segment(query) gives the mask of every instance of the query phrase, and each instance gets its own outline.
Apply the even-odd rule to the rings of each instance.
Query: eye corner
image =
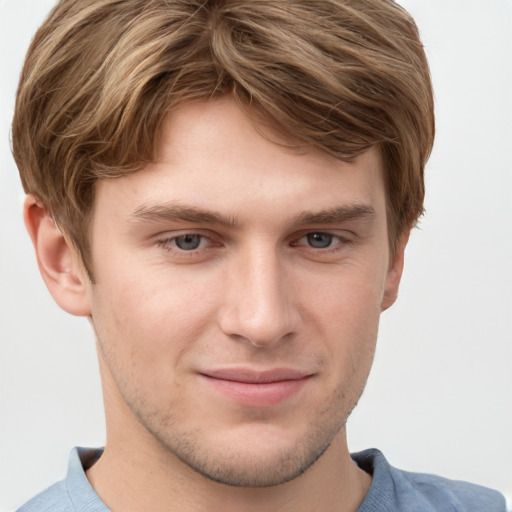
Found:
[[[162,233],[154,240],[154,245],[165,259],[175,263],[199,263],[210,259],[219,255],[218,250],[225,245],[222,240],[214,233],[191,230],[182,230]]]
[[[348,239],[340,234],[324,230],[308,230],[310,231],[303,232],[291,242],[291,246],[304,246],[313,249],[317,249],[321,250],[330,248],[334,244],[345,243],[349,241]]]
[[[342,231],[344,232],[320,229],[310,229],[308,230],[303,230],[291,239],[290,247],[298,251],[309,259],[321,262],[336,261],[349,251],[356,241],[356,235],[350,232]]]

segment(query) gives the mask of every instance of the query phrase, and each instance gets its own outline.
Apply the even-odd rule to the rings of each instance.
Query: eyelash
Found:
[[[323,254],[329,254],[337,252],[344,246],[351,243],[350,239],[333,233],[321,231],[311,231],[303,234],[290,243],[291,247],[305,246],[307,250]],[[181,256],[192,256],[197,255],[199,251],[210,249],[209,245],[204,246],[204,243],[215,243],[212,238],[200,233],[192,232],[187,232],[182,234],[156,241],[158,245],[168,252],[177,254]],[[306,243],[304,244],[300,242],[314,236],[326,236],[331,239],[330,244],[326,247],[314,247]],[[178,240],[188,237],[200,237],[199,246],[189,250],[183,249],[176,245]]]
[[[199,247],[194,249],[188,250],[183,249],[176,245],[176,241],[188,237],[200,237],[200,241],[199,244],[201,245],[205,242],[213,242],[212,238],[200,233],[189,232],[157,241],[157,245],[161,246],[165,251],[172,253],[177,253],[181,255],[193,255],[202,249],[205,249],[205,247]]]
[[[312,231],[306,233],[300,237],[297,241],[292,243],[292,246],[296,246],[301,245],[300,241],[304,239],[315,236],[326,236],[330,238],[330,244],[326,247],[315,247],[309,244],[307,244],[308,249],[315,251],[319,251],[322,253],[331,253],[340,250],[340,246],[344,246],[350,242],[350,240],[340,235],[337,235],[333,233],[321,231]]]

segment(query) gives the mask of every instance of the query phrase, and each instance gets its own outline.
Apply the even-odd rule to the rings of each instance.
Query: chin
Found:
[[[331,429],[322,428],[296,433],[268,424],[246,424],[222,433],[217,430],[213,432],[174,432],[173,438],[159,439],[171,456],[176,458],[200,475],[212,481],[230,486],[255,488],[276,486],[295,479],[309,469],[325,453],[341,428],[333,425]]]
[[[321,456],[328,447],[327,446],[305,448],[296,446],[268,454],[235,451],[231,447],[231,453],[202,455],[198,453],[194,454],[189,453],[186,459],[181,457],[182,462],[184,462],[195,471],[204,477],[215,482],[234,487],[247,487],[256,488],[277,486],[293,480],[309,469]]]

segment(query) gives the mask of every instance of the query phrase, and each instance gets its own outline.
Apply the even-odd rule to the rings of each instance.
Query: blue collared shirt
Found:
[[[434,475],[406,472],[390,466],[382,453],[374,448],[351,455],[360,467],[373,476],[369,491],[357,512],[506,512],[505,499],[499,492],[473,484],[445,479]],[[66,478],[35,497],[20,508],[17,512],[110,512],[96,493],[88,481],[85,472],[101,455],[101,449],[74,448],[70,454],[68,470]]]

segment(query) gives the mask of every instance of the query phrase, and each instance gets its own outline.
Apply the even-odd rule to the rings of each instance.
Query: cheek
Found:
[[[104,351],[108,350],[113,357],[135,367],[153,367],[158,374],[158,367],[167,372],[175,365],[182,352],[193,345],[194,339],[198,339],[211,315],[212,303],[192,283],[181,280],[176,274],[172,280],[171,273],[162,273],[157,276],[147,271],[144,277],[119,272],[108,279],[98,281],[93,300],[93,322]]]
[[[183,368],[182,359],[186,343],[181,322],[172,314],[173,308],[159,297],[145,291],[132,283],[116,289],[106,287],[108,294],[97,293],[93,321],[97,340],[100,363],[111,378],[107,379],[120,394],[132,410],[141,411],[144,403],[151,397],[147,405],[151,410],[156,404],[176,400],[176,395],[169,390],[178,391],[179,380],[178,375]]]
[[[344,325],[349,329],[363,328],[367,324],[374,324],[380,315],[380,306],[384,292],[385,278],[384,265],[366,265],[362,260],[344,265],[325,276],[314,275],[302,280],[303,286],[297,291],[297,295],[308,298],[309,307],[314,317],[324,319],[328,324],[340,327]]]
[[[380,315],[380,308],[384,286],[384,278],[382,272],[368,271],[367,267],[355,265],[351,268],[346,268],[336,276],[327,281],[322,288],[314,293],[312,289],[304,290],[304,295],[314,297],[314,301],[310,303],[309,316],[309,323],[314,330],[312,336],[319,334],[321,338],[325,340],[325,345],[328,351],[327,357],[336,369],[333,373],[335,379],[344,378],[355,373],[367,374],[371,364],[377,337]]]

